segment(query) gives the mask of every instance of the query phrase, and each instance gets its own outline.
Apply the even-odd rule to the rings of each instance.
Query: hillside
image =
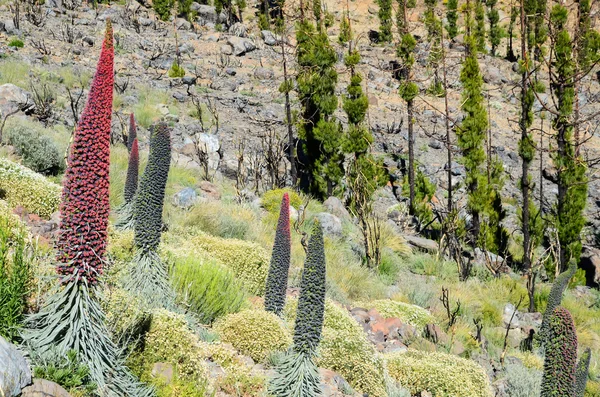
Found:
[[[361,213],[359,187],[352,184],[353,151],[341,154],[342,174],[331,196],[304,192],[291,181],[282,48],[285,52],[285,73],[295,86],[289,93],[295,139],[302,129],[303,105],[296,79],[305,69],[298,62],[297,21],[302,3],[285,2],[286,35],[260,29],[259,4],[249,3],[241,13],[243,22],[231,23],[212,6],[189,2],[190,15],[161,21],[151,1],[84,5],[70,0],[0,4],[0,389],[6,396],[314,396],[318,388],[323,396],[426,397],[549,396],[547,387],[564,374],[551,365],[562,365],[572,392],[583,381],[580,396],[600,396],[600,218],[600,184],[596,178],[600,144],[596,128],[600,111],[600,71],[593,61],[589,74],[576,83],[582,142],[580,155],[588,178],[583,230],[573,238],[583,243],[582,254],[560,275],[559,227],[553,216],[559,193],[553,123],[554,91],[537,92],[533,101],[532,139],[539,146],[530,165],[532,203],[542,206],[543,232],[532,252],[537,287],[530,297],[523,256],[520,136],[520,65],[504,59],[508,38],[502,37],[496,57],[482,52],[476,57],[483,78],[482,93],[489,124],[485,155],[499,160],[501,225],[507,247],[483,249],[465,237],[472,222],[468,172],[457,135],[465,118],[465,91],[460,77],[467,51],[462,30],[453,42],[444,40],[448,110],[445,115],[445,96],[427,94],[435,76],[429,65],[432,47],[424,20],[426,4],[407,9],[408,30],[416,40],[411,78],[419,87],[413,109],[415,161],[421,187],[433,189],[422,201],[422,213],[411,215],[407,188],[409,123],[396,66],[398,37],[386,45],[369,40],[379,28],[378,5],[368,0],[323,1],[322,12],[334,22],[324,30],[336,57],[331,68],[337,73],[331,121],[343,131],[350,129],[345,103],[352,74],[358,71],[368,106],[363,124],[373,137],[367,151],[384,170],[385,180],[368,194],[367,216]],[[452,191],[457,217],[458,252],[453,256],[446,224],[448,191],[446,115],[452,137]],[[338,40],[346,7],[361,61],[349,67],[348,45]],[[498,3],[500,25],[507,28],[511,4]],[[591,5],[591,29],[598,30],[598,6]],[[269,310],[277,286],[282,307]],[[552,319],[546,335],[541,334],[544,315]],[[288,389],[303,379],[305,388],[295,394]],[[21,7],[18,28],[13,18],[16,4]],[[578,370],[588,355],[589,374]],[[128,201],[123,195],[130,187],[137,193]],[[446,24],[444,3],[436,11]]]

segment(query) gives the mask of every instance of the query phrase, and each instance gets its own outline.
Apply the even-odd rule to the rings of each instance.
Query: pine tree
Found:
[[[299,22],[297,28],[297,53],[299,70],[297,76],[297,89],[302,111],[298,134],[302,141],[301,146],[302,151],[299,155],[303,167],[299,169],[301,188],[317,197],[322,198],[333,194],[344,173],[343,166],[343,154],[341,150],[343,139],[343,132],[332,116],[337,107],[338,102],[335,90],[338,78],[335,66],[337,59],[337,54],[329,42],[326,32],[322,29],[316,30],[313,24],[305,19]]]
[[[477,47],[477,51],[484,53],[486,52],[486,45],[485,47],[486,40],[485,17],[484,0],[475,0],[475,22],[474,37],[475,43]]]
[[[147,165],[140,181],[139,190],[134,203],[134,243],[136,250],[131,271],[125,285],[126,289],[141,297],[151,307],[168,307],[173,304],[173,294],[168,282],[167,270],[158,253],[158,248],[160,241],[163,224],[162,219],[165,191],[171,160],[171,151],[170,132],[166,123],[162,122],[152,129],[150,143],[150,151]]]
[[[381,42],[388,43],[392,41],[392,0],[378,0],[379,10],[378,15],[380,23],[379,36],[379,41]]]
[[[288,280],[288,274],[290,265],[291,247],[290,215],[289,212],[289,196],[286,192],[283,196],[280,211],[270,265],[266,283],[265,296],[265,310],[281,315],[284,307]]]
[[[269,393],[276,397],[309,397],[321,395],[319,372],[314,361],[321,338],[325,308],[325,299],[326,267],[323,240],[322,226],[317,222],[313,228],[312,234],[308,244],[308,251],[302,275],[300,297],[297,306],[293,346],[279,365],[277,369],[277,374],[269,384]]]
[[[61,356],[72,350],[76,350],[83,364],[89,368],[90,377],[105,394],[111,396],[151,396],[153,392],[141,386],[121,363],[120,351],[109,337],[109,332],[104,321],[104,314],[98,301],[99,279],[103,272],[104,256],[107,243],[110,140],[110,132],[113,96],[114,64],[113,33],[111,23],[107,18],[105,35],[98,64],[85,108],[75,130],[65,177],[61,207],[60,233],[57,242],[57,271],[61,278],[62,287],[47,300],[41,310],[28,318],[23,337],[27,345],[42,356],[51,353]]]
[[[587,179],[585,175],[586,167],[582,159],[576,155],[573,139],[573,125],[570,119],[573,115],[575,66],[573,55],[573,44],[567,26],[568,9],[556,4],[551,11],[551,22],[553,33],[554,54],[553,71],[555,77],[551,82],[557,105],[557,114],[553,121],[553,128],[556,132],[556,149],[553,153],[552,159],[557,170],[558,194],[555,212],[556,216],[556,225],[560,247],[560,269],[564,271],[568,267],[570,262],[578,263],[582,248],[580,235],[585,223],[583,212],[587,198]]]
[[[548,397],[575,397],[575,373],[577,361],[577,348],[578,344],[575,328],[571,314],[565,308],[559,307],[554,310],[549,322],[547,341],[545,348],[544,370],[543,374],[541,390],[541,396]]]
[[[352,33],[350,29],[350,22],[349,13],[346,11],[344,11],[340,23],[340,33],[338,39],[340,43],[344,45],[353,40]]]
[[[514,27],[520,8],[514,7],[516,6],[511,6],[510,16],[510,20],[507,35],[508,35],[506,55],[506,59],[511,62],[514,62],[518,59],[514,53],[513,45],[514,31]]]
[[[483,81],[477,59],[477,49],[473,38],[467,35],[467,55],[463,63],[460,78],[463,87],[462,102],[463,119],[457,130],[458,145],[460,149],[466,172],[465,181],[468,193],[467,208],[471,216],[471,238],[473,246],[477,243],[480,233],[481,216],[486,209],[486,204],[488,199],[486,183],[487,182],[482,169],[486,156],[483,146],[488,125],[487,113],[483,103],[483,97],[482,93]],[[469,12],[466,19],[470,20]]]
[[[458,0],[448,0],[446,4],[447,9],[446,16],[447,21],[446,30],[451,41],[453,41],[458,34],[458,28],[457,24],[458,18]]]
[[[491,55],[494,56],[496,55],[496,50],[500,42],[502,34],[502,30],[499,24],[499,13],[496,7],[497,3],[497,0],[487,0],[488,12],[487,16],[489,23],[489,36],[491,47]]]
[[[442,58],[442,38],[443,30],[442,23],[435,13],[435,9],[437,4],[437,0],[426,0],[425,3],[427,7],[425,14],[425,23],[427,28],[428,40],[430,46],[428,60],[429,67],[433,69],[434,75],[433,81],[428,91],[431,94],[438,96],[442,95],[444,89],[439,74],[439,69]]]
[[[532,10],[527,15],[535,14],[534,21],[534,31],[529,35],[533,37],[533,43],[532,49],[535,49],[535,59],[536,61],[540,60],[544,51],[543,46],[547,39],[548,32],[547,9],[547,0],[530,0],[533,5]]]

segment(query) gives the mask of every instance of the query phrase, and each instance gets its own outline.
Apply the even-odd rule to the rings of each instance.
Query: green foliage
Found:
[[[298,353],[304,353],[310,355],[314,355],[321,339],[324,315],[325,303],[326,266],[323,239],[323,231],[319,222],[315,222],[311,236],[308,245],[308,250],[300,284],[301,290],[296,316],[294,335],[294,351]]]
[[[33,275],[32,252],[25,240],[25,235],[22,230],[14,229],[10,224],[15,221],[3,216],[0,220],[0,335],[12,342],[18,339],[21,325],[24,318],[24,313],[27,306],[27,298],[29,294]]]
[[[335,67],[337,60],[337,53],[330,43],[326,32],[320,29],[316,30],[312,23],[305,19],[298,23],[296,32],[297,46],[297,56],[299,69],[296,77],[298,97],[302,108],[298,133],[299,137],[302,141],[302,150],[305,157],[304,165],[299,169],[300,185],[302,189],[320,198],[333,194],[333,190],[338,186],[344,173],[343,166],[344,157],[341,148],[343,140],[343,132],[337,122],[331,117],[337,108],[338,100],[335,92],[338,76]]]
[[[392,0],[378,0],[379,10],[378,15],[380,23],[379,34],[379,38],[380,42],[387,43],[392,41]]]
[[[452,41],[457,36],[458,32],[457,22],[458,18],[458,0],[448,0],[446,4],[447,10],[446,14],[446,18],[448,22],[445,27],[448,34],[448,36]]]
[[[144,324],[147,316],[144,310],[143,303],[139,297],[132,294],[121,288],[111,288],[104,293],[101,304],[105,314],[105,322],[112,335],[115,340],[122,340],[136,334]]]
[[[352,40],[353,38],[352,32],[350,28],[350,19],[348,14],[347,11],[344,11],[340,22],[340,32],[338,38],[340,44],[346,44]]]
[[[252,226],[258,222],[255,214],[252,210],[236,205],[227,204],[215,201],[216,202],[208,202],[195,206],[188,212],[186,212],[181,222],[182,228],[197,228],[207,233],[218,237],[227,238],[233,238],[243,240],[251,239]]]
[[[226,343],[230,343],[239,351],[243,354],[251,357],[258,362],[264,362],[272,352],[286,350],[290,345],[292,341],[291,335],[280,318],[273,313],[260,310],[245,310],[239,313],[229,314],[217,322],[216,329],[222,341]]]
[[[48,380],[57,383],[71,393],[76,392],[80,395],[87,396],[93,396],[97,388],[90,378],[90,372],[88,367],[80,362],[77,351],[73,350],[69,350],[65,357],[55,356],[48,358],[41,358],[34,359],[35,363],[33,371],[34,377]]]
[[[233,271],[238,281],[244,285],[245,290],[252,294],[263,295],[269,264],[269,253],[256,243],[232,239],[224,239],[207,235],[201,232],[191,230],[191,235],[182,235],[182,233],[170,234],[167,241],[175,255],[198,255],[211,257],[219,261]]]
[[[399,318],[402,322],[407,323],[421,329],[427,324],[434,323],[436,322],[434,318],[429,311],[418,306],[409,304],[404,302],[395,301],[388,299],[383,300],[377,300],[364,304],[359,304],[358,306],[378,309],[377,310],[383,318]]]
[[[16,152],[22,159],[23,165],[37,172],[48,175],[56,175],[62,172],[65,166],[63,155],[50,137],[44,134],[44,130],[39,124],[18,122],[20,123],[10,123],[5,130],[4,137],[7,143],[15,147]]]
[[[566,397],[575,396],[575,376],[577,361],[577,337],[573,320],[569,312],[562,307],[558,307],[553,312],[548,322],[547,341],[545,344],[545,350],[544,371],[542,381],[542,396],[557,397],[561,396]]]
[[[24,44],[22,40],[15,38],[13,39],[11,39],[8,44],[9,47],[23,48],[24,46]]]
[[[174,4],[173,0],[155,0],[152,4],[155,11],[157,13],[161,20],[165,21],[169,21],[168,20],[171,14],[171,10]]]
[[[269,212],[274,213],[278,213],[283,196],[286,192],[289,195],[290,205],[296,209],[303,205],[303,198],[294,190],[290,188],[283,188],[281,189],[275,189],[267,191],[264,193],[261,199],[261,204],[263,208]]]
[[[290,350],[283,358],[277,368],[277,373],[271,381],[269,385],[269,394],[275,397],[294,397],[317,396],[322,394],[320,383],[321,383],[319,371],[311,354],[302,352],[297,352]]]
[[[432,353],[410,350],[403,353],[393,353],[385,355],[390,376],[401,384],[406,386],[414,396],[425,389],[436,396],[459,396],[482,397],[492,397],[491,389],[487,375],[483,369],[473,361],[443,353]]]
[[[53,213],[57,211],[60,202],[61,192],[61,188],[28,168],[15,163],[5,158],[0,158],[0,198],[6,200],[9,206],[13,207],[20,206],[24,207],[28,212],[34,213],[46,218],[50,217]]]
[[[179,63],[175,60],[172,65],[168,73],[169,77],[172,78],[181,78],[185,76],[185,71],[183,67],[179,65]]]
[[[189,310],[195,313],[200,321],[207,324],[222,316],[236,312],[244,306],[246,295],[243,284],[236,280],[231,270],[206,256],[202,257],[190,256],[174,259],[174,263],[170,266],[172,283],[180,299]]]
[[[591,349],[587,348],[581,356],[576,368],[575,377],[575,392],[574,397],[584,397],[587,383],[588,381],[589,370],[591,358]]]
[[[415,197],[414,212],[420,225],[425,225],[430,223],[433,219],[433,213],[431,201],[436,191],[436,185],[430,181],[428,177],[423,173],[421,169],[417,168],[415,183]],[[407,197],[409,192],[408,177],[405,177],[402,187],[403,193]]]
[[[508,363],[505,367],[505,372],[508,388],[509,397],[526,397],[539,396],[541,391],[541,378],[542,374],[539,370],[527,368],[527,367],[518,363]]]
[[[184,17],[189,21],[192,23],[194,22],[196,16],[196,12],[191,10],[191,6],[193,2],[193,0],[178,0],[177,3],[177,10],[179,15]]]
[[[489,38],[491,46],[491,55],[494,56],[496,55],[496,50],[500,42],[502,35],[502,30],[499,24],[499,13],[496,7],[497,3],[497,0],[487,0],[486,3],[488,7],[488,11],[487,16],[489,24]]]
[[[476,0],[475,11],[475,23],[474,37],[475,43],[477,47],[477,51],[484,53],[486,52],[485,44],[486,40],[485,17],[484,0]]]

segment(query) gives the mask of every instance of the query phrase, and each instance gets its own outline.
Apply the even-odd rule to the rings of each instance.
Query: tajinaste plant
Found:
[[[129,152],[131,152],[134,140],[138,139],[137,138],[137,131],[134,114],[132,113],[130,114],[129,127],[129,132],[127,142],[127,147]]]
[[[286,293],[288,281],[288,274],[290,265],[291,247],[290,212],[289,211],[289,194],[284,193],[282,200],[270,265],[266,283],[265,302],[265,310],[281,316],[285,303]]]
[[[40,312],[28,318],[28,327],[23,336],[29,347],[39,355],[59,353],[63,355],[72,350],[76,350],[83,363],[89,367],[91,377],[98,387],[99,394],[103,396],[148,396],[153,394],[152,390],[140,385],[122,363],[119,350],[109,337],[109,332],[104,322],[104,315],[97,300],[98,278],[102,273],[106,246],[109,209],[109,167],[111,116],[112,111],[114,46],[111,22],[107,19],[105,36],[99,61],[86,106],[76,128],[68,162],[62,196],[60,232],[57,243],[57,270],[61,278],[61,287],[51,296]]]

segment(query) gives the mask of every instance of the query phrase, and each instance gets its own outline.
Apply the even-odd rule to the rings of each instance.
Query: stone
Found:
[[[28,364],[24,356],[16,347],[0,336],[0,395],[10,397],[18,396],[25,386],[31,383],[32,375]]]
[[[266,45],[273,46],[277,45],[281,43],[281,40],[279,36],[277,36],[272,32],[268,30],[261,30],[261,35]]]
[[[438,244],[436,241],[428,239],[421,237],[410,235],[405,235],[404,238],[410,245],[420,250],[428,252],[437,252],[438,248]]]
[[[34,379],[34,383],[31,385],[24,388],[22,392],[21,397],[71,397],[71,395],[61,386],[56,383],[43,379]]]
[[[195,205],[198,200],[198,194],[193,188],[187,187],[177,193],[173,197],[173,204],[178,207],[185,209],[188,209]]]
[[[232,55],[233,53],[233,48],[229,45],[224,45],[220,47],[220,52],[225,55]]]
[[[88,45],[89,46],[94,46],[94,39],[92,37],[86,36],[84,38],[83,36],[82,42]]]
[[[16,111],[22,111],[27,113],[31,111],[36,107],[29,92],[13,84],[6,84],[0,85],[0,115],[3,119],[7,115]]]
[[[182,79],[182,83],[189,86],[194,85],[196,84],[197,80],[198,79],[194,76],[191,76],[187,75],[189,76],[184,76]]]
[[[220,200],[221,196],[221,195],[216,185],[208,181],[201,181],[198,186],[200,190],[200,196],[211,200]]]
[[[18,31],[12,19],[8,19],[8,20],[3,21],[3,30],[6,31],[7,34],[12,35],[14,35],[19,32]]]
[[[418,333],[416,327],[413,326],[409,324],[403,323],[400,326],[397,331],[399,341],[404,343],[408,345],[413,339],[417,337]]]
[[[174,371],[173,366],[169,363],[158,362],[154,364],[151,372],[152,376],[156,378],[160,378],[161,380],[167,384],[169,384],[172,382],[174,375]]]
[[[465,173],[465,169],[464,165],[462,165],[454,161],[453,160],[451,164],[452,168],[452,175],[455,176],[464,176],[466,172]],[[444,166],[444,170],[447,171],[449,167],[447,162]]]
[[[227,43],[233,48],[233,52],[236,56],[240,56],[253,51],[256,49],[256,46],[252,40],[235,36],[231,36],[233,37],[229,37]]]
[[[510,328],[515,329],[520,328],[520,323],[519,319],[518,312],[515,307],[512,303],[507,303],[504,308],[503,315],[502,317],[504,326],[508,327],[510,322]],[[513,318],[513,313],[515,314]],[[512,321],[510,320],[512,316]]]
[[[334,215],[326,212],[322,212],[315,215],[315,216],[322,225],[324,234],[328,236],[338,238],[342,237],[343,233],[342,223],[340,219]]]
[[[484,82],[490,84],[495,85],[499,85],[508,81],[503,74],[500,69],[492,65],[488,64],[481,68],[483,74],[483,78]]]
[[[394,338],[398,335],[398,330],[402,325],[402,321],[397,318],[388,318],[377,322],[372,325],[371,328],[373,332],[382,332],[386,340]]]
[[[442,143],[438,140],[436,139],[432,139],[428,142],[428,146],[434,149],[442,149],[443,147]]]
[[[340,199],[334,196],[331,196],[325,200],[323,204],[327,211],[342,219],[349,219],[351,218],[349,213]]]
[[[258,67],[254,70],[254,77],[260,80],[272,80],[275,76],[274,70],[272,68]]]
[[[237,22],[232,25],[231,25],[229,29],[229,33],[234,35],[238,37],[245,38],[247,37],[247,28],[244,24],[240,22]]]
[[[579,267],[585,271],[586,275],[586,285],[598,288],[600,284],[600,250],[588,246],[584,246],[582,252],[580,260]]]
[[[230,76],[234,76],[238,73],[237,72],[234,68],[229,67],[225,69],[225,73]]]
[[[190,30],[192,26],[190,22],[183,18],[176,18],[174,22],[176,29],[181,30]]]
[[[148,27],[150,27],[154,25],[154,20],[150,19],[151,18],[140,17],[139,16],[138,21],[141,26]]]
[[[290,205],[290,220],[294,222],[298,220],[299,216],[299,213],[297,209]]]
[[[380,314],[377,309],[373,308],[367,312],[369,316],[369,322],[375,322],[383,320],[383,318]]]
[[[194,2],[191,6],[191,10],[197,12],[197,20],[200,24],[205,25],[210,23],[213,24],[222,23],[227,20],[227,16],[222,12],[218,15],[214,6],[206,5],[199,4]]]

